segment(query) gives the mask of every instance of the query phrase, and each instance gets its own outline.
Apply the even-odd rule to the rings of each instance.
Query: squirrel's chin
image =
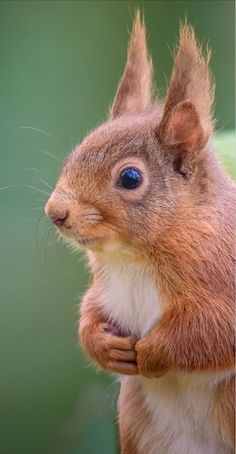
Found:
[[[90,239],[84,238],[76,238],[76,243],[80,246],[85,248],[89,248],[100,245],[101,243],[101,239],[97,238]]]
[[[71,229],[66,228],[62,227],[63,228],[57,228],[58,231],[61,236],[66,240],[74,243],[78,246],[84,248],[88,248],[100,245],[102,240],[102,239],[97,237],[93,238],[83,238],[79,236]]]

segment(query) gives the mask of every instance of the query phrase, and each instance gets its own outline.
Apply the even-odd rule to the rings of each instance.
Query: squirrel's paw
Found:
[[[167,368],[163,364],[163,362],[159,360],[157,351],[150,343],[147,339],[142,339],[136,343],[135,348],[137,355],[137,365],[139,374],[147,378],[158,378],[163,376],[167,372]]]
[[[112,334],[112,331],[107,331],[107,325],[101,324],[97,332],[94,336],[93,343],[94,351],[92,356],[101,367],[106,370],[125,375],[134,375],[138,374],[137,361],[136,363],[135,341],[133,337],[121,337],[117,335]]]

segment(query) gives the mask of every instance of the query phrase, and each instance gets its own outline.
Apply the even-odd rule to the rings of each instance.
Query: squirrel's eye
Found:
[[[134,168],[125,168],[121,173],[118,182],[119,187],[121,187],[125,189],[134,189],[141,185],[142,179],[142,177],[141,172]]]

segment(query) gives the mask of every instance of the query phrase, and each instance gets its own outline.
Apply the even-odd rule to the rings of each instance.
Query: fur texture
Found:
[[[137,13],[128,51],[127,63],[116,94],[108,121],[89,134],[69,156],[63,168],[56,187],[46,207],[46,211],[63,235],[86,248],[94,281],[83,298],[79,330],[82,345],[90,358],[103,368],[123,375],[119,405],[119,417],[122,454],[216,454],[231,454],[234,449],[234,358],[235,350],[234,327],[234,270],[235,188],[218,163],[211,145],[213,129],[212,110],[214,87],[208,66],[209,58],[197,44],[192,28],[185,23],[181,26],[179,43],[174,62],[172,75],[165,103],[152,103],[152,64],[147,50],[144,24]],[[141,185],[134,190],[126,190],[119,185],[122,170],[130,167],[138,169],[142,176]]]

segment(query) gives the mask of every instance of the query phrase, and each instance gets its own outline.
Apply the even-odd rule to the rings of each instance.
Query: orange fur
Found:
[[[152,73],[153,71],[151,58],[149,57],[146,43],[145,28],[141,21],[140,13],[138,10],[131,37],[129,46],[126,66],[123,75],[119,84],[111,112],[112,117],[115,117],[124,113],[133,113],[142,111],[150,105],[153,86],[152,83]]]
[[[121,390],[118,405],[120,410],[119,413],[120,436],[122,441],[121,454],[136,454],[140,451],[138,449],[139,441],[139,434],[145,431],[151,424],[151,419],[145,404],[145,396],[140,385],[139,385],[135,379],[129,377],[123,377],[121,384]],[[146,452],[148,452],[148,445],[146,445]]]
[[[222,383],[218,386],[215,400],[213,410],[213,416],[217,429],[220,433],[221,437],[226,443],[230,445],[232,452],[234,451],[235,441],[235,382],[234,377],[225,383]]]
[[[234,403],[233,382],[235,350],[234,327],[234,228],[235,187],[216,161],[210,140],[213,130],[212,110],[214,87],[209,69],[209,53],[205,56],[197,44],[192,28],[185,24],[180,28],[180,39],[165,104],[152,104],[152,64],[147,50],[144,25],[138,12],[131,37],[126,66],[107,122],[88,135],[69,157],[63,168],[55,190],[47,204],[46,211],[63,235],[86,247],[94,281],[81,302],[80,337],[82,345],[90,358],[103,368],[127,376],[123,381],[119,407],[122,454],[156,452],[172,454],[175,446],[180,446],[181,453],[194,452],[211,454],[216,452],[228,454],[233,452]],[[138,168],[142,174],[142,185],[133,191],[125,191],[119,188],[117,183],[121,170],[127,166]],[[181,417],[186,425],[191,422],[192,436],[187,428],[178,426]],[[171,411],[179,411],[176,420],[170,425]],[[197,407],[199,399],[206,405],[204,411]],[[193,414],[193,419],[185,417],[190,407]]]

